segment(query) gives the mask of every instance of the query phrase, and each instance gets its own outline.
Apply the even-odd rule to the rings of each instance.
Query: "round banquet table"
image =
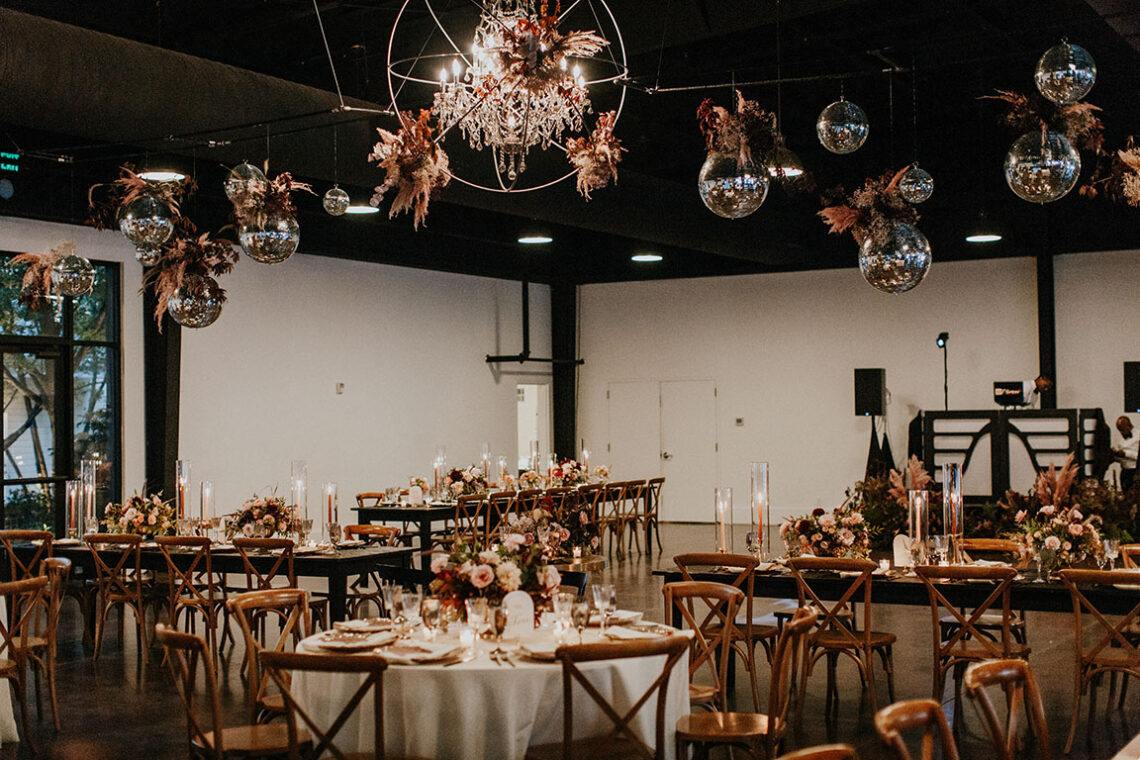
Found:
[[[385,751],[400,756],[430,757],[439,760],[523,760],[528,746],[561,743],[563,736],[563,692],[561,664],[513,657],[516,667],[494,663],[489,656],[493,643],[479,641],[475,659],[450,666],[426,664],[390,666],[383,676]],[[665,662],[664,656],[584,663],[579,667],[620,714],[624,714],[655,680]],[[327,728],[365,678],[360,674],[295,672],[292,684],[293,694],[318,725]],[[689,712],[687,652],[672,670],[667,693],[665,758],[672,760],[675,752],[674,727],[678,719]],[[371,751],[373,739],[372,706],[369,694],[333,741],[345,752]],[[577,683],[573,690],[575,739],[607,735],[613,724]],[[651,748],[654,744],[655,699],[649,700],[632,723],[637,734]],[[298,652],[321,653],[309,639],[298,646]],[[585,643],[599,640],[596,628],[586,631]]]

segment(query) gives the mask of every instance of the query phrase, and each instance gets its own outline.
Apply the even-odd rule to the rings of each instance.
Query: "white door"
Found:
[[[614,480],[645,479],[661,475],[666,477],[661,506],[661,521],[711,522],[713,493],[718,477],[718,461],[716,427],[716,384],[710,380],[692,381],[635,381],[611,383],[607,388],[609,419],[609,459]]]
[[[710,380],[692,381],[666,381],[660,383],[661,405],[661,442],[662,474],[667,478],[662,493],[660,520],[672,522],[711,522],[713,513],[713,493],[718,481],[718,451],[716,421],[716,383]]]
[[[647,479],[661,474],[660,445],[660,394],[659,383],[655,381],[614,382],[607,386],[607,393],[609,416],[609,442],[608,461],[611,468],[611,480]]]

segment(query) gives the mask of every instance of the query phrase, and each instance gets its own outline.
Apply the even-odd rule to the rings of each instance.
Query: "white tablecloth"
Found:
[[[0,743],[19,742],[19,736],[13,710],[10,681],[6,679],[0,682]],[[6,598],[0,595],[0,618],[7,620]],[[7,656],[6,647],[0,647],[0,659]]]
[[[538,663],[515,658],[517,667],[495,665],[486,654],[491,645],[479,642],[480,654],[475,660],[448,667],[427,665],[389,667],[384,678],[386,751],[393,754],[449,760],[523,760],[527,746],[561,742],[563,729],[562,671],[559,663]],[[656,678],[666,658],[658,657],[586,663],[580,669],[622,715]],[[292,688],[298,700],[320,726],[327,727],[363,680],[363,675],[311,673],[296,673]],[[678,719],[689,712],[687,653],[675,666],[668,686],[666,715],[666,758],[674,758],[673,729]],[[606,735],[613,725],[578,684],[574,686],[574,721],[576,738]],[[372,708],[370,698],[362,703],[334,742],[344,751],[371,750],[374,727],[370,718]],[[634,725],[636,731],[649,746],[654,746],[655,698],[641,708]]]
[[[1138,735],[1116,754],[1112,760],[1136,760],[1140,759],[1140,735]]]

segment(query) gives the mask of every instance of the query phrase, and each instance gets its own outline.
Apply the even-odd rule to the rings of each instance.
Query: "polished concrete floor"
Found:
[[[130,758],[161,760],[187,757],[185,715],[158,649],[151,649],[147,665],[140,667],[130,618],[121,640],[116,625],[110,625],[99,661],[93,663],[80,644],[78,612],[69,602],[65,609],[58,675],[63,732],[55,733],[45,701],[45,720],[37,720],[33,711],[33,733],[42,757],[96,760]],[[885,758],[874,733],[873,718],[852,665],[840,665],[841,697],[836,721],[824,720],[824,676],[822,670],[811,677],[801,726],[789,736],[789,749],[830,741],[846,741],[856,746],[862,758]],[[1028,624],[1032,664],[1042,685],[1055,758],[1060,756],[1068,726],[1072,687],[1072,646],[1070,618],[1065,614],[1029,613]],[[620,608],[643,610],[650,619],[662,620],[664,616],[660,579],[651,575],[651,570],[668,562],[673,553],[707,550],[712,544],[712,530],[708,526],[668,525],[662,527],[663,552],[610,562],[601,578],[616,585]],[[875,607],[875,629],[894,632],[900,637],[894,653],[897,695],[901,699],[929,696],[931,677],[930,613],[927,608],[884,605]],[[1140,730],[1140,688],[1132,688],[1123,710],[1104,710],[1107,689],[1102,689],[1098,715],[1090,725],[1082,723],[1072,758],[1108,759]],[[222,660],[221,686],[227,719],[243,721],[245,685],[240,672],[242,653],[240,645]],[[966,701],[959,738],[963,758],[986,760],[995,756],[984,739],[980,717]],[[747,675],[741,668],[735,695],[740,710],[752,707]],[[0,759],[32,757],[25,742],[0,746]],[[768,672],[761,668],[761,698],[765,699]],[[887,689],[880,670],[876,669],[881,694]]]

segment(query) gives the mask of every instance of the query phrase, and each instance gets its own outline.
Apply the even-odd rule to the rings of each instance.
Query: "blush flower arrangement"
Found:
[[[550,477],[552,486],[573,486],[588,483],[589,475],[587,468],[582,464],[572,459],[562,459],[551,473]]]
[[[105,508],[103,522],[111,533],[133,534],[153,537],[171,532],[175,525],[175,511],[170,501],[163,501],[158,495],[140,496],[137,491],[123,504],[108,503]]]
[[[432,558],[431,569],[435,577],[430,586],[432,593],[445,604],[461,607],[467,598],[485,598],[491,601],[501,601],[506,594],[518,590],[526,592],[536,599],[536,609],[542,607],[560,586],[562,576],[552,565],[544,564],[542,547],[534,543],[527,546],[524,535],[515,533],[507,536],[503,543],[494,548],[482,550],[476,545],[466,542],[457,543],[450,554],[437,554]]]
[[[544,483],[544,477],[534,470],[529,470],[518,476],[518,484],[521,489],[533,489],[543,487]]]
[[[429,490],[429,486],[425,478],[414,476],[409,476],[409,487],[420,487],[425,493]]]
[[[1021,530],[1019,537],[1023,555],[1036,557],[1042,567],[1049,570],[1080,563],[1086,559],[1098,556],[1103,552],[1100,534],[1101,519],[1098,515],[1085,516],[1078,508],[1059,508],[1053,505],[1047,505],[1040,508],[1032,518],[1023,510],[1018,512],[1015,519]]]
[[[817,508],[807,515],[799,518],[786,518],[780,529],[780,535],[792,556],[803,554],[821,557],[860,558],[870,555],[870,534],[862,513],[853,508],[847,501],[828,514],[823,508]]]
[[[240,532],[244,537],[254,537],[258,525],[264,526],[266,536],[271,536],[277,533],[284,535],[294,531],[294,511],[286,506],[283,498],[277,496],[263,497],[255,494],[243,502],[241,510],[226,517],[226,537],[230,538]]]
[[[450,491],[453,496],[458,496],[484,493],[489,490],[489,486],[481,468],[473,465],[466,468],[451,470],[444,479],[444,484]]]

